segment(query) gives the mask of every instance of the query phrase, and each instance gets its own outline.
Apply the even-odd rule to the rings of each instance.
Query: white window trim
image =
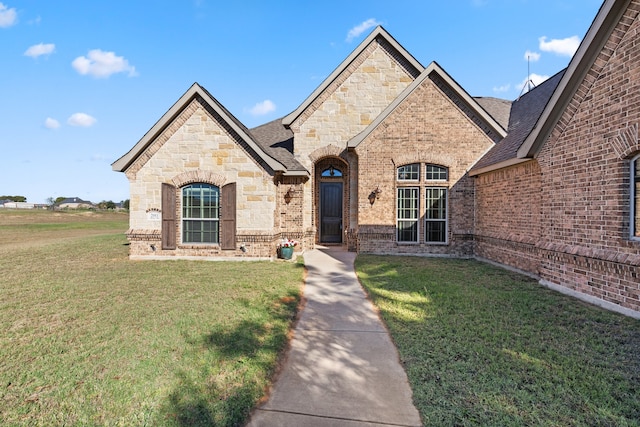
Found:
[[[396,187],[396,204],[395,208],[396,224],[396,244],[405,245],[415,245],[420,243],[421,229],[420,225],[421,203],[420,204],[421,196],[421,187],[418,185],[402,185]],[[402,189],[417,189],[417,196],[416,200],[417,204],[417,218],[415,219],[416,225],[416,241],[403,241],[399,240],[400,229],[398,225],[399,221],[409,221],[406,219],[402,219],[398,218],[398,191]],[[407,182],[405,181],[398,181],[401,182]]]
[[[207,183],[196,182],[185,185],[179,189],[180,193],[180,213],[179,222],[180,244],[186,247],[191,246],[220,246],[221,233],[220,228],[221,191],[221,187]],[[218,218],[192,218],[184,216],[184,195],[183,190],[187,187],[196,184],[205,184],[218,189]],[[218,222],[218,242],[189,242],[184,240],[184,222],[191,220]]]
[[[448,225],[449,211],[449,195],[450,191],[448,186],[426,186],[424,195],[425,199],[425,213],[424,217],[425,225],[425,237],[423,235],[424,243],[428,245],[449,245],[449,229]],[[426,222],[430,222],[443,221],[441,220],[431,220],[427,219],[426,214],[426,199],[427,189],[441,189],[445,190],[445,198],[446,196],[445,205],[445,216],[444,220],[445,226],[445,239],[443,242],[427,241],[426,238]]]
[[[636,162],[640,162],[640,154],[639,154],[632,158],[629,166],[630,170],[630,219],[629,236],[631,240],[636,241],[640,241],[640,237],[635,235],[635,231],[636,227],[640,227],[640,224],[636,224],[635,217],[636,213],[635,208],[637,194],[636,193],[635,177]]]

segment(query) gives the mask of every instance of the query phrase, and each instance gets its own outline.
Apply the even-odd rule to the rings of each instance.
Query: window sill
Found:
[[[400,242],[396,241],[395,243],[399,246],[424,246],[422,247],[429,246],[448,246],[450,242]]]
[[[179,250],[180,249],[220,249],[220,244],[218,243],[182,243],[178,245]]]

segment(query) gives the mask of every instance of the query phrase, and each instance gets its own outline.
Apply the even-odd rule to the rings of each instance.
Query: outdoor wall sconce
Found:
[[[372,191],[368,197],[368,199],[371,205],[373,205],[378,198],[379,200],[379,196],[381,192],[381,191],[378,186],[376,189]]]
[[[287,191],[284,196],[285,203],[288,204],[290,203],[293,198],[295,191],[294,187],[292,185]]]

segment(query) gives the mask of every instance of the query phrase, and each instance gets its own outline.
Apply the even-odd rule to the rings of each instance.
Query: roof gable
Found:
[[[460,101],[466,104],[477,117],[489,127],[489,132],[493,132],[497,138],[503,138],[506,134],[505,129],[472,97],[435,62],[432,62],[394,101],[383,110],[370,125],[348,142],[348,148],[356,148],[363,141],[381,124],[386,120],[388,116],[406,100],[426,79],[431,78],[435,75],[447,86]]]
[[[631,0],[606,0],[600,9],[558,85],[557,89],[540,115],[536,125],[517,151],[517,157],[521,159],[536,157],[565,111],[583,81],[594,65],[596,59],[629,5]]]
[[[322,93],[335,81],[348,70],[349,66],[362,54],[369,45],[377,40],[384,41],[391,49],[394,53],[393,57],[406,64],[411,74],[417,75],[423,71],[424,67],[407,51],[381,26],[377,26],[369,35],[312,93],[297,109],[282,119],[282,125],[288,127],[305,112]]]
[[[246,127],[225,108],[207,91],[197,83],[194,83],[180,98],[154,125],[138,142],[131,150],[112,164],[112,170],[120,172],[125,172],[133,163],[155,140],[182,112],[195,98],[199,97],[206,106],[214,110],[229,127],[253,150],[260,160],[274,171],[286,171],[286,167],[277,160],[266,153],[263,148],[259,145]]]

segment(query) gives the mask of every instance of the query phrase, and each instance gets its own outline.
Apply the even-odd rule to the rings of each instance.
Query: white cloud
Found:
[[[24,55],[29,57],[36,58],[42,55],[49,55],[55,51],[55,44],[47,44],[39,43],[41,44],[34,45],[30,47],[25,51]]]
[[[546,41],[547,37],[544,36],[539,38],[539,47],[542,51],[551,52],[559,55],[568,56],[573,56],[577,50],[580,44],[580,40],[578,36],[574,36],[563,39],[551,39],[550,41]]]
[[[130,77],[137,75],[135,67],[131,66],[125,58],[121,56],[116,56],[114,52],[106,52],[99,49],[89,50],[87,57],[81,56],[75,59],[72,63],[73,68],[82,75],[90,75],[97,78],[106,78],[115,73],[127,72]]]
[[[7,28],[13,25],[17,22],[17,13],[15,8],[9,8],[2,3],[0,3],[0,28]]]
[[[95,124],[98,121],[93,117],[84,113],[73,113],[67,121],[68,125],[79,127],[89,127]]]
[[[540,53],[527,50],[524,55],[524,59],[531,62],[537,62],[540,58]]]
[[[49,129],[58,129],[60,126],[60,122],[59,124],[58,120],[52,119],[54,118],[47,117],[44,123],[44,126]]]
[[[251,115],[258,116],[265,115],[276,110],[276,105],[270,100],[265,100],[258,103],[248,110]]]
[[[350,30],[347,35],[346,41],[351,42],[355,38],[361,35],[361,34],[369,29],[381,24],[375,19],[371,18],[361,23]]]
[[[531,74],[530,74],[528,78],[524,79],[521,83],[517,85],[518,90],[522,90],[529,82],[530,81],[536,86],[540,85],[542,83],[547,80],[550,76],[546,75],[540,75],[533,73]]]
[[[496,92],[500,93],[510,91],[508,90],[512,87],[511,86],[508,82],[507,84],[501,86],[495,87],[493,87],[493,91]]]

